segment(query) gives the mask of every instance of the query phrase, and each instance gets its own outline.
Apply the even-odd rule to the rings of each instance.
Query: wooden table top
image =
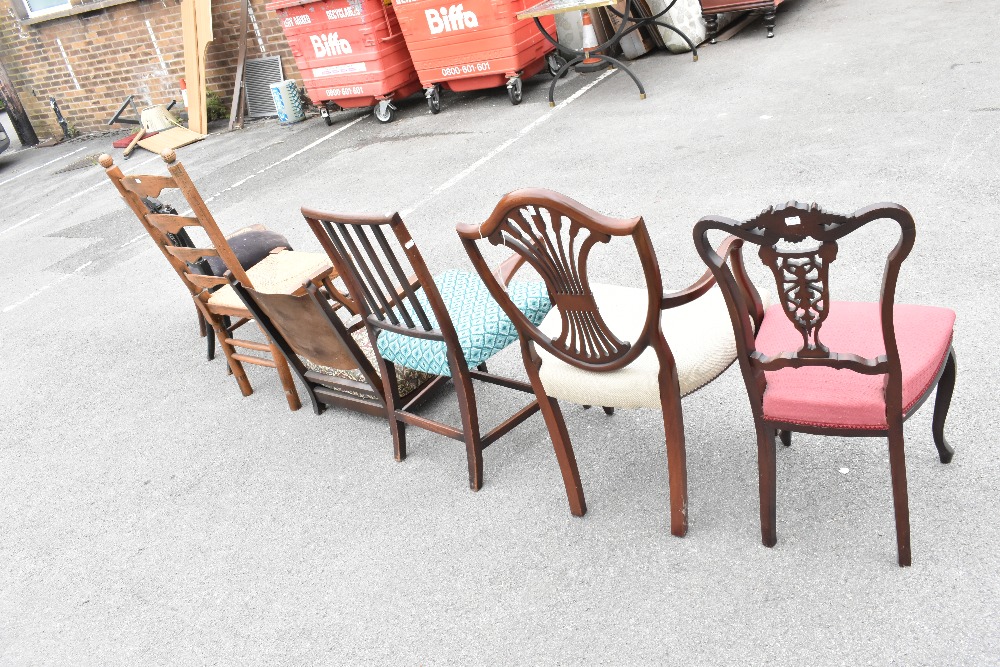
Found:
[[[543,1],[517,14],[517,19],[524,19],[556,14],[616,4],[616,0],[543,0]]]

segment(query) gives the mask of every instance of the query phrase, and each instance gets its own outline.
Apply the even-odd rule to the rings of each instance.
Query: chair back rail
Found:
[[[696,248],[722,287],[736,332],[740,361],[754,405],[760,406],[765,388],[764,371],[812,366],[822,366],[872,375],[884,374],[887,411],[901,413],[902,375],[893,324],[893,308],[897,281],[901,266],[914,244],[915,226],[911,214],[901,206],[889,203],[876,204],[859,210],[848,216],[825,212],[815,204],[804,204],[792,201],[779,208],[770,207],[749,221],[739,222],[725,217],[707,216],[698,221],[693,231]],[[838,240],[874,221],[885,219],[895,221],[900,229],[899,239],[887,256],[879,298],[880,324],[885,354],[870,359],[850,352],[830,350],[821,340],[821,330],[832,306],[828,270],[838,253]],[[759,247],[758,257],[773,275],[778,295],[778,305],[802,338],[801,348],[765,356],[756,349],[753,328],[735,313],[746,312],[745,291],[725,261],[710,245],[707,234],[715,229]]]
[[[660,271],[644,221],[641,217],[625,220],[605,216],[555,192],[541,189],[523,189],[504,196],[486,221],[480,225],[464,224],[458,226],[458,233],[469,256],[491,293],[520,331],[552,355],[568,364],[587,370],[608,371],[624,367],[637,358],[660,332],[659,316],[662,294]],[[592,249],[599,243],[606,244],[616,237],[628,237],[635,245],[650,296],[643,329],[634,341],[622,341],[606,324],[595,301],[588,274],[588,260]],[[503,273],[491,270],[476,243],[484,239],[494,246],[504,245],[534,269],[545,282],[554,306],[558,308],[562,322],[560,334],[553,338],[546,335],[515,306],[497,276]]]

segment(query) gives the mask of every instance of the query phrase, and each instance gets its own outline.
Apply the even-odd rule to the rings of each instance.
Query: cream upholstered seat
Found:
[[[254,289],[260,292],[272,294],[292,294],[299,290],[306,282],[331,267],[330,259],[323,253],[317,253],[286,250],[270,255],[253,267],[247,270],[246,274]],[[245,307],[230,285],[226,285],[213,293],[208,303],[214,307],[227,307],[244,309]]]
[[[706,384],[723,372],[736,358],[736,342],[728,310],[722,293],[717,286],[688,304],[662,311],[662,329],[676,363],[680,392],[683,397]],[[589,371],[577,368],[558,360],[539,346],[535,348],[542,361],[539,374],[547,395],[580,404],[627,408],[647,407],[659,410],[661,405],[658,377],[659,365],[654,349],[648,348],[634,361],[622,369],[606,372]],[[648,307],[648,291],[644,288],[635,288],[593,283],[591,288],[603,318],[612,332],[622,341],[634,341],[642,331]],[[547,335],[554,337],[560,335],[561,323],[559,310],[555,307],[538,327]]]

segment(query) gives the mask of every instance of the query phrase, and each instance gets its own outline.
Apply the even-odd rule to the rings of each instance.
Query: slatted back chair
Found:
[[[662,410],[669,472],[671,532],[682,537],[687,531],[687,475],[681,397],[710,382],[734,360],[735,353],[725,305],[710,273],[681,292],[664,294],[658,262],[643,218],[619,219],[604,216],[560,194],[543,189],[525,189],[504,196],[484,224],[458,226],[458,233],[473,265],[520,332],[524,364],[546,420],[560,466],[572,514],[583,516],[586,506],[576,460],[557,399],[612,408],[648,407]],[[555,308],[539,325],[520,315],[478,246],[485,241],[495,246],[504,245],[537,271],[546,284]],[[614,242],[631,244],[637,255],[647,287],[642,289],[592,283],[589,277],[589,257],[595,246]],[[738,256],[739,243],[728,242],[721,253]]]
[[[370,340],[363,321],[358,318],[349,326],[342,321],[328,299],[315,284],[306,284],[306,293],[299,295],[267,294],[245,287],[230,275],[231,284],[257,322],[281,351],[292,369],[307,388],[316,414],[321,414],[328,404],[382,417],[386,416],[385,389],[376,368]],[[441,384],[447,379],[396,366],[396,385],[402,399],[420,397],[418,404],[432,395],[432,391],[423,391],[430,383]],[[322,283],[327,293],[337,290],[328,278]]]
[[[389,216],[355,216],[332,214],[303,208],[302,213],[355,298],[368,329],[385,388],[385,396],[397,461],[406,456],[405,425],[416,426],[466,443],[470,487],[477,491],[483,484],[483,450],[539,410],[537,401],[532,401],[486,434],[481,433],[472,378],[529,393],[529,384],[489,373],[485,361],[518,338],[516,330],[476,275],[454,270],[433,278],[409,232],[397,213]],[[434,375],[454,378],[462,421],[460,429],[412,413],[414,402],[400,400],[395,369],[401,365]],[[543,284],[509,281],[518,266],[510,264],[504,280],[521,298],[522,310],[539,320],[549,308]]]
[[[769,547],[776,543],[776,471],[775,436],[790,446],[792,431],[845,436],[883,436],[888,437],[899,565],[911,564],[909,518],[902,424],[938,387],[932,431],[941,462],[948,463],[954,453],[942,435],[955,381],[955,355],[951,345],[955,315],[950,309],[896,304],[895,293],[901,266],[915,242],[915,224],[908,210],[895,204],[876,204],[846,216],[825,212],[817,206],[791,202],[780,208],[771,207],[745,223],[718,216],[703,217],[693,229],[696,248],[723,288],[731,313],[741,312],[745,305],[737,280],[708,243],[707,234],[716,229],[759,247],[758,257],[774,276],[779,302],[767,310],[756,334],[734,315],[740,362],[757,430],[762,542]],[[885,262],[879,302],[866,303],[832,301],[829,270],[838,255],[838,241],[876,220],[891,220],[899,226],[899,237]]]
[[[285,250],[274,253],[248,271],[244,269],[183,166],[176,162],[174,150],[162,154],[171,175],[124,175],[108,156],[102,156],[101,163],[123,198],[139,219],[191,294],[197,308],[212,329],[243,394],[248,397],[253,391],[243,367],[243,362],[277,369],[290,408],[295,411],[301,406],[292,375],[279,350],[271,343],[235,338],[235,332],[253,319],[224,276],[206,275],[201,261],[218,256],[237,280],[246,285],[256,285],[265,291],[281,293],[301,292],[304,283],[329,277],[333,272],[324,255],[317,253],[302,253]],[[157,198],[166,190],[177,190],[191,209],[190,215],[150,211],[143,198]],[[194,247],[186,233],[189,228],[201,228],[211,242],[211,247]],[[262,356],[240,352],[238,348],[268,355]]]

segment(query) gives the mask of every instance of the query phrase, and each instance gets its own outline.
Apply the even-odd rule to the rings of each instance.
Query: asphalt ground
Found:
[[[548,434],[537,416],[485,452],[485,488],[471,493],[461,444],[411,428],[407,461],[395,463],[385,422],[344,411],[290,413],[272,370],[250,367],[255,394],[243,398],[221,360],[207,361],[186,292],[93,160],[111,147],[107,136],[0,155],[0,563],[0,665],[255,664],[559,664],[1000,665],[996,432],[995,206],[999,198],[1000,28],[989,2],[795,0],[782,6],[774,40],[757,23],[726,43],[702,48],[701,60],[656,53],[633,64],[650,94],[643,102],[624,73],[574,76],[557,88],[558,109],[547,106],[545,75],[526,83],[523,104],[512,108],[502,90],[443,96],[441,115],[431,116],[419,97],[400,103],[397,120],[385,126],[363,111],[344,112],[330,128],[317,117],[287,128],[269,120],[180,149],[178,154],[226,231],[259,222],[285,234],[298,250],[319,249],[298,207],[347,212],[402,212],[433,273],[470,266],[453,231],[455,223],[484,221],[501,194],[524,185],[554,188],[610,216],[645,216],[668,286],[684,287],[704,270],[691,244],[690,227],[705,214],[745,218],[794,198],[846,213],[879,200],[902,203],[917,220],[917,243],[902,272],[897,301],[948,306],[957,311],[958,380],[946,432],[957,453],[949,466],[936,460],[928,404],[905,425],[914,566],[897,568],[887,452],[885,440],[803,436],[778,452],[778,546],[760,545],[754,432],[742,381],[736,368],[684,401],[690,495],[690,533],[681,540],[669,534],[666,460],[660,414],[645,410],[598,411],[563,405],[589,504],[586,518],[571,517]],[[883,226],[843,245],[834,268],[834,299],[874,298],[892,230]],[[594,279],[640,286],[641,275],[632,253],[620,246],[594,258]],[[522,396],[477,386],[481,415],[489,426],[520,407]],[[163,173],[160,158],[141,151],[127,163],[112,152],[128,173]],[[492,370],[524,376],[515,345],[491,362]],[[458,423],[454,394],[445,391],[426,413]]]

